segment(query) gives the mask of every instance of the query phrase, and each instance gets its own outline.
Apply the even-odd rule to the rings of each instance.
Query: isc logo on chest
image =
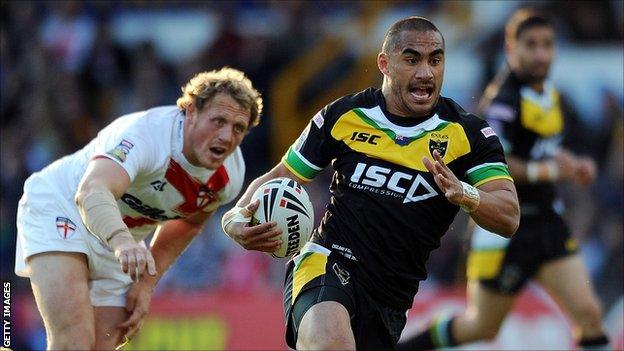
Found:
[[[437,195],[437,191],[420,174],[414,175],[399,171],[394,171],[388,168],[362,163],[358,163],[353,174],[350,179],[351,182],[349,186],[360,190],[364,190],[384,195],[403,198],[403,203],[415,202],[427,199]]]
[[[351,135],[350,140],[352,140],[362,142],[366,142],[373,145],[377,145],[377,143],[376,139],[378,139],[382,137],[380,135],[376,135],[363,132],[358,132],[356,131]]]

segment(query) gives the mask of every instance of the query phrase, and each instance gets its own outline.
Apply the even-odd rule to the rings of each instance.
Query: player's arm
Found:
[[[252,195],[260,186],[262,184],[271,179],[279,177],[284,177],[292,179],[299,183],[305,183],[309,181],[299,177],[292,172],[280,161],[275,167],[265,174],[257,178],[250,184],[245,192],[241,197],[237,203],[237,206],[244,207],[250,203]]]
[[[302,183],[307,181],[298,177],[292,172],[281,162],[265,174],[255,179],[248,187],[235,206],[222,217],[222,226],[226,234],[247,250],[255,250],[267,252],[274,252],[281,244],[282,240],[276,240],[281,234],[281,230],[276,227],[276,222],[272,221],[254,226],[248,226],[251,217],[259,205],[259,201],[250,202],[253,194],[262,184],[271,179],[279,177],[286,177]]]
[[[460,206],[467,211],[479,226],[505,237],[511,237],[518,228],[520,217],[520,212],[516,190],[512,182],[506,179],[496,179],[485,183],[476,188],[459,180],[443,161],[438,152],[433,151],[434,162],[423,156],[423,162],[425,166],[434,176],[434,180],[438,186],[444,193],[449,202]]]
[[[154,262],[150,252],[135,241],[122,219],[116,200],[120,198],[130,185],[130,178],[125,170],[117,163],[105,157],[100,157],[91,161],[79,185],[75,198],[75,202],[85,225],[93,235],[97,236],[114,250],[124,272],[129,274],[136,280],[146,269],[150,275],[156,274]]]
[[[155,286],[157,282],[164,273],[181,254],[190,243],[196,235],[200,233],[206,221],[212,216],[214,212],[201,212],[186,218],[166,221],[160,225],[155,232],[151,242],[150,248],[156,264],[157,274],[151,277],[145,279],[152,282],[152,286]]]
[[[122,323],[118,327],[127,329],[125,335],[128,339],[132,339],[140,328],[144,318],[148,313],[152,293],[157,283],[170,266],[172,265],[194,238],[201,230],[205,222],[211,217],[213,213],[201,212],[192,216],[182,219],[169,220],[161,224],[157,229],[153,237],[151,244],[151,252],[154,258],[157,272],[155,276],[144,276],[136,283],[131,288],[128,293],[126,309],[130,316]]]
[[[536,183],[566,181],[570,180],[582,185],[588,185],[595,179],[596,173],[596,169],[594,161],[587,157],[578,157],[566,149],[560,149],[553,158],[537,161],[526,161],[518,157],[511,155],[506,156],[510,172],[515,181],[519,183]]]
[[[506,179],[498,179],[484,183],[477,188],[480,197],[479,204],[470,214],[471,218],[481,227],[505,237],[510,237],[514,234],[518,227],[520,218],[520,210],[516,191],[515,187],[511,181]]]
[[[279,177],[286,177],[301,183],[308,183],[335,158],[335,150],[333,146],[336,142],[331,135],[331,130],[336,118],[332,118],[341,112],[330,112],[331,106],[345,104],[339,99],[321,110],[313,117],[297,139],[289,148],[280,162],[268,172],[254,180],[248,187],[235,206],[222,217],[222,227],[226,234],[246,249],[273,252],[278,249],[282,242],[279,238],[281,234],[281,230],[277,228],[275,220],[250,227],[248,224],[259,205],[259,201],[250,202],[254,193],[262,184],[271,179]],[[346,107],[342,106],[338,111],[343,111]]]

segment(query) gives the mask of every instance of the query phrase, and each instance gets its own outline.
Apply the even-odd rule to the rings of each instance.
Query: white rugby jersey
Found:
[[[60,191],[68,200],[73,201],[79,183],[90,161],[95,158],[104,157],[111,159],[125,169],[131,180],[131,185],[117,202],[124,221],[128,226],[135,239],[140,240],[152,232],[159,223],[171,219],[184,218],[200,211],[212,212],[220,206],[233,200],[241,190],[244,178],[245,167],[243,158],[239,147],[226,158],[222,166],[216,170],[209,170],[191,165],[182,153],[184,116],[177,106],[165,106],[121,116],[100,131],[96,138],[79,151],[55,161],[41,172],[41,176],[50,177],[60,186]]]

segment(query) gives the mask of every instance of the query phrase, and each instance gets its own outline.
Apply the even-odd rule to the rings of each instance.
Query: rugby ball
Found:
[[[313,207],[308,195],[304,188],[295,181],[289,178],[282,177],[269,180],[260,186],[253,195],[252,200],[259,199],[260,201],[258,208],[252,217],[251,226],[272,221],[277,222],[277,226],[282,230],[282,245],[274,252],[270,254],[272,257],[279,258],[289,257],[298,252],[308,240],[312,232],[314,224],[314,218]]]

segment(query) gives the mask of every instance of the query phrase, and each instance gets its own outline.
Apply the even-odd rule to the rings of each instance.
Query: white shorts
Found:
[[[93,235],[89,233],[82,222],[78,210],[70,196],[61,194],[56,185],[45,177],[45,174],[36,173],[27,180],[24,186],[24,193],[19,203],[17,214],[17,244],[16,249],[15,272],[18,276],[28,277],[26,259],[31,256],[40,253],[53,251],[82,253],[86,255],[90,273],[89,280],[90,298],[92,306],[113,306],[126,307],[126,295],[132,283],[130,276],[123,273],[114,252]]]

